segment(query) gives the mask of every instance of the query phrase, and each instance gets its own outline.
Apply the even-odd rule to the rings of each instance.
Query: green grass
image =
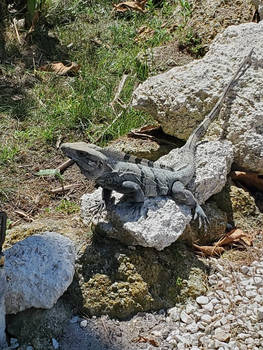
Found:
[[[163,23],[173,23],[174,9],[180,7],[179,15],[185,21],[191,14],[191,7],[187,1],[179,0],[164,1],[162,8],[156,8],[151,0],[147,4],[148,11],[144,14],[131,11],[121,16],[115,16],[112,12],[112,1],[74,0],[58,0],[54,1],[46,0],[44,9],[42,22],[50,27],[70,61],[77,62],[81,67],[80,71],[74,76],[57,76],[53,73],[42,72],[38,71],[28,73],[36,75],[38,81],[23,100],[4,110],[22,121],[15,134],[18,143],[25,143],[29,145],[37,140],[41,142],[54,145],[59,136],[63,136],[64,140],[73,141],[80,138],[95,143],[98,139],[102,145],[126,133],[131,129],[138,127],[151,121],[151,117],[129,107],[135,86],[147,78],[149,73],[148,66],[138,63],[137,56],[139,52],[168,42],[174,38],[166,28],[161,28]],[[123,74],[129,74],[120,96],[122,102],[126,108],[116,103],[114,111],[110,104],[113,99]],[[141,42],[135,42],[137,31],[140,26],[146,26],[154,30],[154,35]],[[5,162],[15,156],[15,151],[9,150],[0,157]],[[173,36],[183,36],[183,24]]]

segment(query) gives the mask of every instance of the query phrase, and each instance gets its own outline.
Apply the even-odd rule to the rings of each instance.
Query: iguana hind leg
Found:
[[[207,226],[209,223],[209,221],[206,215],[191,191],[187,190],[181,182],[178,181],[174,182],[174,183],[172,187],[172,196],[175,201],[188,206],[192,209],[194,210],[194,219],[195,221],[198,217],[199,223],[199,229],[203,225],[205,229],[206,230],[207,230]]]

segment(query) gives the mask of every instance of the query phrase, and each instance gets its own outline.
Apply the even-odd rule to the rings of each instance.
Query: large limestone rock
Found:
[[[164,250],[159,252],[154,249],[139,247],[128,247],[116,241],[95,233],[92,244],[87,244],[76,264],[76,271],[74,280],[66,294],[69,302],[83,314],[89,316],[106,314],[113,318],[124,319],[138,312],[173,307],[178,302],[183,302],[189,298],[193,298],[206,292],[207,287],[206,282],[208,267],[203,260],[198,257],[182,243],[177,242]]]
[[[21,241],[5,251],[6,261],[5,265],[7,278],[6,305],[6,314],[15,314],[31,307],[48,309],[52,307],[58,299],[66,290],[73,280],[75,259],[75,251],[73,243],[67,238],[53,232],[47,232],[42,235],[36,234]]]
[[[130,204],[118,202],[122,195],[118,193],[112,193],[116,200],[113,208],[99,218],[94,218],[92,209],[101,198],[101,189],[99,189],[90,194],[85,194],[82,198],[82,214],[85,222],[88,223],[92,221],[96,226],[96,230],[102,232],[106,233],[109,237],[117,239],[128,245],[140,245],[146,247],[153,247],[158,250],[162,250],[177,240],[184,233],[186,226],[191,222],[192,216],[189,207],[177,203],[169,197],[164,197],[146,198],[142,208],[143,216],[141,213],[132,211]],[[200,144],[197,150],[196,171],[196,176],[189,185],[201,204],[214,194],[221,191],[226,182],[226,178],[231,166],[233,158],[233,153],[231,143],[227,141],[223,142],[216,141]],[[209,231],[213,232],[216,237],[224,232],[224,225],[218,225],[218,220],[222,223],[227,224],[221,214],[218,216],[215,215],[212,221],[213,225],[209,227]],[[177,150],[172,150],[168,156],[161,157],[160,161],[172,166],[176,165],[177,155]],[[190,236],[186,234],[188,242],[190,237],[195,237],[199,235],[192,233]],[[208,241],[212,240],[211,235],[207,235]],[[214,221],[215,217],[219,219]],[[214,226],[218,228],[213,229]]]
[[[5,325],[5,299],[6,281],[6,277],[5,273],[4,268],[3,266],[0,266],[0,349],[2,349],[8,344],[6,344]]]
[[[175,67],[167,72],[148,79],[135,90],[133,100],[133,106],[138,109],[143,110],[153,115],[161,124],[165,132],[183,139],[187,139],[192,131],[211,110],[220,96],[225,86],[230,80],[243,58],[254,47],[254,53],[252,59],[252,65],[239,80],[232,90],[224,108],[221,113],[221,117],[228,122],[224,125],[226,138],[233,143],[234,149],[235,163],[240,167],[257,172],[263,172],[263,116],[262,112],[263,108],[263,21],[259,23],[249,23],[228,27],[223,33],[218,35],[213,42],[208,53],[201,59],[190,63],[182,67]],[[218,136],[222,130],[222,126],[214,127],[213,134]]]

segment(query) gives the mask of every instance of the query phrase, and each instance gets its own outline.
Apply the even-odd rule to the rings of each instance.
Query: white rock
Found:
[[[195,332],[196,334],[199,328],[198,325],[194,322],[193,322],[189,324],[185,327],[186,330],[190,332],[195,334]]]
[[[88,322],[86,321],[88,320],[83,320],[80,322],[80,326],[83,328],[87,327]]]
[[[180,315],[180,317],[181,321],[187,324],[189,324],[193,322],[192,316],[191,318],[185,311],[182,311]]]
[[[143,215],[132,213],[129,205],[125,203],[118,203],[122,195],[116,192],[112,192],[117,204],[105,217],[101,216],[98,220],[94,219],[91,209],[101,198],[102,193],[101,188],[90,194],[86,194],[82,196],[82,214],[84,222],[88,223],[92,220],[101,232],[105,232],[108,236],[121,241],[127,245],[140,245],[146,247],[153,247],[158,250],[162,250],[177,240],[182,234],[192,218],[190,209],[185,206],[179,206],[176,202],[169,198],[165,197],[146,198],[142,208]]]
[[[230,340],[231,334],[225,331],[225,330],[221,328],[217,328],[215,329],[215,333],[214,337],[218,340],[222,342],[226,342]]]
[[[261,308],[258,308],[257,312],[258,318],[259,321],[263,321],[263,307],[259,307]]]
[[[206,323],[210,323],[211,321],[211,316],[207,314],[205,314],[201,316],[201,321],[202,321]]]
[[[54,338],[52,338],[52,345],[55,350],[59,349],[59,345],[58,341]]]
[[[75,252],[73,243],[67,238],[52,232],[48,232],[42,235],[33,235],[17,243],[9,249],[5,251],[6,258],[6,262],[5,266],[8,283],[7,282],[6,300],[6,314],[13,314],[31,307],[48,309],[52,307],[72,282],[74,274]]]
[[[263,116],[260,112],[263,108],[262,98],[263,94],[263,67],[262,63],[263,49],[263,21],[259,23],[246,23],[235,26],[230,26],[222,33],[217,36],[211,45],[209,51],[202,59],[193,61],[183,67],[176,67],[162,74],[149,78],[135,90],[132,104],[136,108],[149,112],[160,122],[164,131],[179,138],[187,139],[195,126],[211,111],[222,91],[233,75],[243,58],[255,47],[252,65],[239,80],[232,89],[231,96],[226,102],[226,108],[222,112],[223,120],[227,120],[226,131],[226,136],[234,145],[235,164],[249,171],[262,172],[263,168]],[[218,136],[223,130],[218,122],[213,128],[213,133]]]
[[[209,300],[208,297],[204,296],[200,296],[196,298],[196,302],[201,305],[205,305],[208,304]]]
[[[214,307],[212,302],[207,303],[209,304],[203,305],[203,309],[209,312],[213,312],[212,311]]]

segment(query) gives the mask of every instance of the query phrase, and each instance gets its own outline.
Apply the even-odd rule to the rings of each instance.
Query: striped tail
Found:
[[[200,141],[206,132],[209,126],[215,119],[219,113],[221,109],[227,94],[235,81],[239,79],[239,78],[246,70],[251,64],[251,58],[254,48],[252,48],[249,53],[242,61],[237,70],[224,90],[221,96],[212,110],[204,119],[199,125],[193,132],[190,136],[185,145],[184,148],[188,148],[190,151],[194,151],[197,142]]]

